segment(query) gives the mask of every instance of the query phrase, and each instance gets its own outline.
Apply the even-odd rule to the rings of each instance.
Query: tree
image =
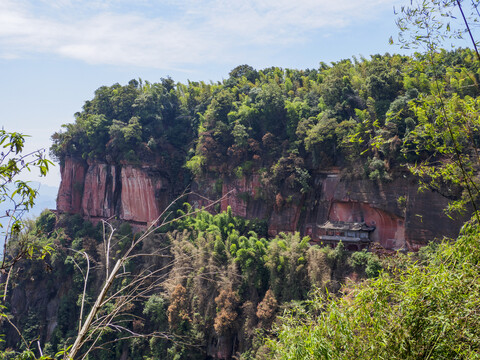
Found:
[[[23,173],[37,169],[41,176],[46,176],[51,163],[45,156],[45,150],[40,150],[27,153],[23,153],[27,135],[15,132],[10,132],[0,129],[0,145],[2,149],[0,156],[0,204],[5,203],[5,213],[0,215],[2,229],[1,233],[3,244],[3,254],[0,266],[1,282],[3,293],[1,297],[3,304],[7,292],[11,271],[16,263],[22,259],[43,258],[53,249],[48,245],[40,245],[22,232],[24,225],[21,217],[33,207],[38,191],[28,182],[21,179]],[[5,314],[1,304],[0,309],[0,316],[12,325],[18,332],[18,330]],[[36,329],[35,324],[28,329]]]
[[[425,261],[421,262],[404,255],[397,256],[395,269],[381,273],[379,277],[344,289],[345,297],[339,298],[319,292],[306,304],[295,306],[284,314],[274,328],[274,336],[266,340],[270,352],[268,358],[299,359],[478,359],[480,352],[478,344],[480,339],[480,318],[476,310],[480,291],[477,266],[480,254],[478,245],[479,229],[478,224],[466,224],[456,243],[443,243],[435,253],[421,252]]]
[[[413,133],[417,153],[425,150],[434,154],[411,167],[412,172],[422,177],[421,186],[438,191],[459,187],[465,192],[461,199],[450,204],[449,210],[463,211],[467,203],[473,208],[475,216],[480,223],[477,200],[480,193],[480,186],[477,174],[479,165],[477,133],[480,126],[479,116],[480,110],[476,99],[458,94],[450,89],[456,86],[451,86],[452,80],[456,81],[455,76],[447,76],[448,70],[442,62],[442,52],[438,49],[447,39],[454,40],[467,36],[471,41],[479,66],[480,56],[469,24],[480,21],[480,14],[477,8],[478,2],[467,3],[460,0],[435,0],[413,3],[409,6],[402,6],[397,23],[400,29],[399,40],[405,47],[425,47],[426,53],[423,63],[423,69],[431,72],[433,79],[431,94],[422,96],[418,101],[412,103],[411,107],[419,122]],[[455,68],[469,75],[469,71],[465,67],[466,63],[462,61],[449,72],[455,72]]]
[[[239,79],[243,77],[245,77],[248,81],[252,82],[256,81],[255,80],[258,76],[258,72],[252,67],[246,64],[242,65],[240,65],[231,70],[229,74],[231,78],[234,78]]]
[[[21,174],[26,171],[39,170],[41,177],[47,174],[49,167],[52,163],[45,156],[45,150],[34,151],[26,154],[23,153],[26,135],[15,132],[10,132],[0,129],[0,145],[2,149],[0,156],[0,203],[6,203],[6,210],[4,214],[0,214],[0,219],[6,219],[0,226],[2,230],[1,234],[3,238],[3,257],[0,266],[0,271],[4,273],[8,272],[11,267],[22,258],[27,257],[31,257],[44,254],[47,249],[36,249],[34,244],[23,242],[20,233],[22,229],[22,216],[33,207],[38,191],[28,182],[21,179]],[[12,239],[18,240],[14,252],[10,251],[9,245]]]
[[[415,89],[425,92],[419,98],[408,101],[408,108],[402,107],[401,100],[389,108],[394,111],[412,111],[418,122],[413,130],[409,127],[413,120],[403,124],[393,113],[387,114],[387,125],[403,126],[402,132],[417,154],[418,165],[412,167],[413,172],[423,176],[423,185],[442,192],[456,185],[465,189],[466,197],[475,211],[475,218],[464,226],[456,242],[444,242],[436,251],[426,248],[417,256],[398,256],[393,269],[381,273],[377,280],[364,282],[351,289],[345,288],[345,298],[339,299],[320,293],[304,306],[295,307],[291,312],[287,312],[275,329],[275,336],[266,340],[270,350],[269,358],[334,359],[363,359],[382,358],[395,359],[461,359],[479,359],[479,315],[470,310],[478,301],[478,271],[474,270],[478,264],[479,215],[476,206],[479,194],[478,177],[479,166],[478,149],[479,109],[477,96],[455,91],[457,80],[463,73],[471,80],[473,86],[478,86],[467,61],[449,62],[445,51],[439,50],[439,46],[447,38],[467,35],[472,41],[475,52],[466,50],[462,53],[472,53],[480,61],[469,25],[471,21],[478,21],[480,17],[477,7],[478,1],[471,1],[471,13],[464,13],[469,2],[434,0],[428,1],[410,2],[411,6],[402,7],[399,23],[402,32],[399,40],[408,46],[424,45],[427,51],[425,55],[417,55],[422,72],[432,77],[430,92],[423,87]],[[370,263],[368,271],[374,276],[378,271],[376,261],[367,258],[366,253],[356,253],[351,260],[352,265]],[[452,24],[457,17],[464,23],[455,29]],[[416,83],[424,85],[423,80]]]

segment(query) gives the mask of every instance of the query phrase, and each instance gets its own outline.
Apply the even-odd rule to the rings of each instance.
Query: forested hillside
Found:
[[[437,210],[450,201],[450,214],[475,207],[475,199],[466,196],[477,170],[479,65],[470,49],[436,52],[434,62],[426,55],[403,56],[387,54],[320,65],[318,69],[302,70],[272,68],[257,70],[245,64],[232,70],[228,78],[218,83],[190,82],[181,85],[168,78],[155,83],[138,80],[99,88],[71,123],[53,135],[52,153],[62,166],[70,185],[61,187],[65,207],[55,213],[45,212],[9,243],[11,254],[25,241],[53,248],[43,259],[22,259],[7,276],[11,285],[6,298],[3,355],[12,359],[22,351],[31,358],[44,354],[93,359],[135,359],[326,358],[344,358],[358,355],[386,357],[395,349],[406,356],[449,358],[453,354],[465,354],[465,359],[477,352],[477,330],[456,335],[447,315],[439,326],[435,315],[445,300],[452,310],[458,305],[457,296],[469,303],[466,312],[454,313],[452,323],[471,329],[477,324],[476,251],[467,251],[476,235],[475,225],[466,226],[456,247],[431,245],[414,255],[385,250],[349,252],[341,242],[334,248],[313,245],[296,231],[298,224],[317,226],[317,220],[355,211],[362,215],[373,212],[386,223],[378,223],[379,242],[392,240],[394,250],[417,249],[448,227],[453,234],[459,233]],[[133,178],[141,178],[153,198],[162,199],[164,207],[154,209],[161,217],[136,219],[130,200],[143,196],[132,189]],[[236,210],[242,209],[244,217],[237,216],[222,197],[237,181],[250,190],[236,193]],[[187,195],[169,206],[188,186],[207,187],[210,198],[197,194],[195,205]],[[456,275],[466,269],[465,278],[472,293],[461,291]],[[296,221],[288,233],[278,233],[278,225],[294,217]],[[427,282],[434,277],[426,296],[414,279]],[[443,333],[460,344],[458,351],[450,349],[451,342],[443,341]],[[250,214],[265,214],[264,206],[274,208],[270,219]],[[460,173],[451,142],[462,156]],[[97,179],[98,187],[87,189],[85,179]],[[415,196],[418,186],[430,194],[423,198]],[[435,334],[418,344],[411,343],[431,332]],[[418,242],[404,240],[418,231]],[[398,347],[390,346],[391,339],[399,339]],[[445,127],[444,113],[448,113],[449,127]],[[296,214],[286,217],[287,209],[294,209]],[[358,285],[363,278],[378,278]],[[401,312],[404,322],[395,321]],[[374,193],[377,199],[364,199]],[[431,218],[422,215],[432,210]],[[208,211],[198,209],[208,204]]]
[[[86,102],[81,112],[75,114],[76,123],[64,125],[63,131],[54,134],[52,152],[61,163],[68,156],[111,163],[159,163],[164,165],[172,177],[189,169],[192,175],[200,179],[210,173],[239,176],[255,171],[261,174],[264,185],[273,191],[285,185],[300,192],[308,190],[313,172],[322,167],[341,166],[351,176],[387,181],[393,177],[394,171],[404,164],[419,164],[423,161],[436,162],[439,149],[444,141],[441,131],[435,132],[426,124],[436,112],[435,104],[426,111],[433,101],[434,84],[431,80],[435,73],[448,102],[447,106],[464,112],[475,111],[479,87],[478,63],[469,49],[437,53],[434,65],[423,55],[417,54],[413,57],[394,55],[375,55],[368,59],[345,60],[329,65],[322,63],[318,69],[301,70],[274,68],[256,70],[246,64],[231,70],[229,78],[219,83],[191,82],[180,84],[168,78],[156,83],[133,80],[124,86],[118,84],[99,88],[92,100]]]
[[[83,111],[76,114],[76,121],[53,136],[52,154],[59,160],[63,172],[57,205],[58,211],[77,213],[95,222],[113,216],[139,224],[152,223],[176,196],[191,188],[201,196],[187,199],[195,206],[206,206],[209,200],[227,197],[220,207],[224,212],[229,204],[236,216],[267,220],[270,237],[285,231],[297,231],[317,239],[316,226],[331,220],[364,221],[375,227],[374,241],[389,249],[416,249],[437,237],[456,236],[464,218],[455,213],[464,206],[465,174],[459,177],[454,154],[447,149],[451,141],[445,122],[432,126],[432,121],[445,109],[435,99],[440,87],[448,109],[466,114],[454,123],[454,142],[461,146],[465,173],[474,172],[470,158],[475,158],[476,126],[471,120],[478,106],[474,100],[478,91],[478,63],[469,49],[438,53],[433,64],[427,56],[376,55],[369,59],[347,60],[310,70],[295,70],[271,68],[258,71],[246,65],[232,69],[229,78],[219,83],[175,83],[170,78],[154,83],[132,80],[127,86],[115,85],[98,89],[93,99],[85,103]],[[437,164],[443,164],[446,173],[440,179],[429,171]],[[449,201],[452,219],[442,213]],[[433,82],[429,80],[435,74],[438,80]]]
[[[297,70],[274,68],[259,70],[243,65],[231,70],[229,78],[220,83],[190,82],[184,85],[167,78],[156,84],[134,80],[124,87],[118,84],[99,88],[92,100],[86,102],[82,111],[76,114],[76,123],[64,125],[63,131],[54,134],[52,152],[61,163],[67,156],[116,164],[123,163],[139,164],[152,163],[162,167],[170,179],[195,177],[199,180],[206,177],[240,176],[254,172],[262,176],[264,190],[276,195],[283,187],[305,193],[312,184],[313,173],[319,169],[340,166],[348,176],[383,181],[391,180],[403,165],[432,164],[448,155],[440,150],[448,143],[441,128],[433,129],[430,124],[438,109],[433,94],[440,87],[446,98],[448,109],[459,111],[467,118],[477,110],[476,98],[479,92],[478,63],[469,49],[438,53],[433,64],[423,55],[418,54],[412,58],[398,55],[376,55],[369,59],[344,60],[331,65],[323,64],[317,69]],[[478,141],[473,123],[464,142],[460,143],[467,158],[472,144]],[[435,189],[452,198],[459,194],[459,188],[430,183]],[[436,85],[431,80],[434,75],[439,79]]]
[[[88,359],[129,359],[230,358],[235,354],[254,351],[259,345],[260,335],[268,331],[277,314],[292,301],[305,300],[310,292],[320,288],[336,294],[346,275],[375,277],[382,267],[377,256],[364,252],[348,254],[341,245],[334,249],[308,246],[308,238],[301,238],[298,234],[285,234],[267,241],[263,224],[235,218],[230,211],[215,216],[205,212],[184,217],[169,227],[154,232],[137,247],[112,286],[113,297],[105,300],[95,323],[98,349],[92,339],[87,341],[79,355],[92,346]],[[46,212],[28,226],[28,236],[41,238],[41,244],[52,243],[56,251],[45,261],[23,261],[14,271],[12,288],[8,297],[8,315],[22,331],[23,339],[6,323],[2,326],[7,345],[23,351],[38,340],[46,353],[54,354],[72,344],[77,334],[82,300],[85,295],[85,313],[90,310],[99,292],[107,264],[102,243],[102,226],[93,227],[78,216],[64,216],[57,221],[52,213]],[[129,223],[117,223],[118,229],[111,238],[110,263],[120,259],[131,240],[141,235],[132,233]],[[90,269],[87,292],[82,296],[87,265]],[[111,344],[106,348],[101,344]]]

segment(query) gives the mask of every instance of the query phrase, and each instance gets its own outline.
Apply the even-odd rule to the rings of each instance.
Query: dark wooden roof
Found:
[[[371,227],[367,226],[365,222],[334,222],[328,221],[321,225],[317,225],[319,228],[327,230],[331,230],[354,231],[367,231],[369,232],[375,230],[375,227]]]

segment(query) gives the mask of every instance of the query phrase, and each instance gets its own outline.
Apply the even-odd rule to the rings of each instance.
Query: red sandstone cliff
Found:
[[[417,250],[421,246],[436,238],[449,237],[457,237],[461,224],[467,219],[451,219],[445,215],[444,211],[449,201],[438,193],[426,191],[422,193],[418,192],[418,185],[412,178],[402,177],[387,183],[379,183],[366,180],[341,180],[339,176],[333,175],[319,176],[316,182],[320,185],[309,202],[305,216],[303,228],[315,236],[317,231],[316,224],[323,224],[326,220],[355,222],[362,221],[376,228],[371,235],[372,240],[389,249],[402,249]]]
[[[338,173],[318,174],[314,180],[315,186],[311,192],[305,195],[297,194],[277,195],[278,199],[265,199],[259,175],[254,175],[240,179],[224,179],[221,194],[217,192],[216,197],[226,196],[221,203],[221,211],[231,206],[233,214],[251,219],[255,218],[268,220],[269,235],[274,236],[280,232],[290,232],[299,230],[303,234],[310,235],[314,240],[319,234],[318,226],[328,221],[365,222],[376,229],[371,234],[372,240],[387,249],[403,249],[416,250],[430,241],[444,236],[453,238],[457,236],[461,225],[466,219],[452,219],[446,216],[443,211],[447,206],[448,200],[440,194],[432,192],[419,193],[417,183],[407,176],[387,183],[379,183],[366,180],[342,180]],[[212,197],[215,180],[201,184],[197,190]],[[209,202],[193,199],[197,206],[206,206]]]
[[[161,211],[161,206],[166,207],[164,198],[156,197],[156,193],[161,191],[164,186],[165,180],[160,177],[151,177],[148,173],[149,168],[140,168],[129,165],[115,166],[107,164],[91,162],[87,164],[67,157],[61,171],[62,179],[57,200],[57,209],[61,212],[78,213],[95,222],[99,220],[115,216],[121,219],[145,225],[157,219]]]
[[[81,213],[83,191],[86,169],[86,164],[82,161],[76,160],[66,156],[63,166],[61,166],[61,181],[57,198],[57,210],[65,212],[77,213]]]
[[[239,179],[208,179],[200,183],[192,184],[193,189],[205,197],[193,196],[188,199],[196,208],[209,205],[208,199],[217,199],[224,196],[219,208],[209,210],[225,210],[230,205],[234,214],[251,219],[265,219],[268,223],[269,235],[274,236],[281,232],[301,231],[315,239],[319,233],[318,226],[329,220],[354,222],[363,221],[376,228],[371,235],[372,240],[389,249],[406,249],[415,250],[429,241],[444,236],[455,237],[464,219],[455,221],[444,215],[443,211],[448,201],[438,193],[430,192],[419,193],[417,184],[406,177],[387,183],[378,183],[366,180],[342,180],[337,173],[317,174],[314,180],[315,187],[307,194],[277,194],[277,198],[267,198],[259,176],[255,174]],[[153,222],[174,198],[167,180],[150,167],[137,167],[130,165],[112,165],[92,162],[87,163],[67,157],[61,170],[62,178],[57,201],[57,210],[64,212],[78,213],[93,221],[114,216],[141,226]]]
[[[115,205],[114,196],[116,185],[116,171],[115,167],[110,165],[89,163],[88,169],[85,176],[84,183],[84,188],[82,200],[82,214],[91,218],[109,218],[115,215]]]
[[[155,197],[156,190],[162,188],[162,183],[161,179],[155,180],[149,177],[143,169],[135,168],[131,166],[123,166],[121,172],[121,210],[120,217],[125,220],[129,221],[149,223],[157,219],[160,215],[159,205]]]

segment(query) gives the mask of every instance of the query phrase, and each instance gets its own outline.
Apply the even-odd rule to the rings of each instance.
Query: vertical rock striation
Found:
[[[123,166],[121,172],[121,200],[122,198],[120,217],[124,220],[140,223],[150,223],[155,220],[160,216],[160,211],[155,196],[155,186],[154,182],[147,174],[144,170],[130,166]],[[160,186],[161,189],[161,182],[159,182]]]
[[[70,157],[66,157],[64,163],[61,167],[61,181],[57,198],[57,210],[62,212],[77,213],[81,213],[83,191],[84,189],[84,184],[86,169],[86,164],[82,161]]]
[[[165,180],[160,177],[152,178],[148,173],[148,168],[140,168],[129,165],[116,166],[103,163],[89,162],[88,164],[68,157],[61,168],[62,179],[57,200],[57,210],[61,212],[77,213],[94,222],[116,216],[121,219],[141,225],[146,225],[157,219],[160,214],[159,203],[165,203],[164,199],[157,199],[156,193],[161,192]]]
[[[116,168],[110,165],[90,163],[85,177],[83,197],[82,200],[82,211],[84,215],[91,219],[100,218],[109,218],[115,215],[115,211],[117,199],[115,199],[115,192],[117,184],[116,179]]]

